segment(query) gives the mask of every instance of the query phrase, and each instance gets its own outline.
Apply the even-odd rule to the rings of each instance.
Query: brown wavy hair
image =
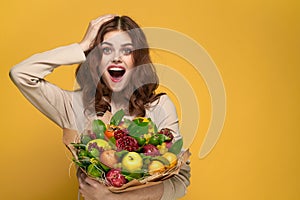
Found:
[[[96,37],[89,50],[85,52],[86,57],[86,61],[79,65],[76,71],[76,79],[83,94],[83,104],[86,112],[96,112],[97,116],[102,116],[107,111],[111,111],[111,107],[110,104],[113,93],[104,82],[99,68],[102,56],[102,49],[97,47],[102,42],[106,33],[113,31],[126,31],[129,35],[132,41],[133,47],[133,59],[134,67],[129,86],[127,86],[127,96],[124,97],[128,99],[128,111],[131,116],[145,116],[146,110],[152,102],[159,99],[159,97],[165,93],[156,94],[155,91],[158,87],[159,81],[150,57],[149,48],[145,35],[137,23],[127,16],[116,16],[111,20],[103,24],[100,28]]]

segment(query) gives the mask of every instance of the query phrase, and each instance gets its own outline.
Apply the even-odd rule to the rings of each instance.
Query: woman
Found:
[[[175,108],[171,100],[164,94],[156,94],[155,91],[158,86],[158,79],[150,59],[148,46],[144,34],[136,23],[130,18],[126,16],[104,15],[92,21],[82,41],[78,43],[62,47],[32,56],[11,69],[10,74],[13,81],[28,100],[43,113],[62,128],[66,134],[70,130],[74,130],[79,133],[83,131],[87,122],[96,117],[105,120],[108,114],[114,113],[121,108],[125,110],[126,117],[130,118],[138,116],[150,117],[159,128],[169,128],[174,131],[176,140],[181,137],[178,130],[178,120]],[[102,199],[141,199],[175,199],[184,195],[189,182],[189,165],[184,165],[179,174],[157,185],[119,194],[112,193],[103,185],[87,177],[82,173],[78,173],[80,193],[87,199],[95,200]],[[61,65],[67,65],[80,63],[76,73],[80,89],[75,91],[66,91],[44,80],[45,76]]]

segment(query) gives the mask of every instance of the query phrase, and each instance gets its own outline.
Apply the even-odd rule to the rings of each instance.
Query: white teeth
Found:
[[[109,68],[109,70],[117,71],[121,71],[125,69],[122,68],[112,67],[113,68]]]

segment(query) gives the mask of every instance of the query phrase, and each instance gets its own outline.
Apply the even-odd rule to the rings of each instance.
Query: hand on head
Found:
[[[89,49],[91,44],[94,40],[97,35],[99,28],[106,22],[114,18],[117,15],[112,14],[109,14],[98,17],[90,22],[87,30],[84,37],[79,44],[83,50],[84,51],[90,50]]]

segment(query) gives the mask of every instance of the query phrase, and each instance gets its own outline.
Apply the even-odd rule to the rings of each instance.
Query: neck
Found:
[[[129,99],[126,95],[126,94],[119,92],[121,93],[117,93],[115,91],[112,95],[111,99],[111,103],[112,111],[113,113],[121,109],[123,109],[127,115],[128,114],[129,114],[128,110],[129,106]]]

